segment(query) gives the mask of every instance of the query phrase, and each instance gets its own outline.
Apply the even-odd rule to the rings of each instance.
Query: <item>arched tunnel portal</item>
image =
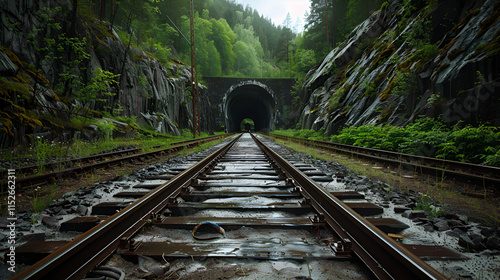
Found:
[[[235,85],[231,86],[224,96],[224,110],[226,130],[228,132],[235,132],[240,131],[240,122],[246,118],[252,119],[254,122],[255,131],[268,131],[273,129],[274,119],[276,115],[275,111],[276,103],[273,91],[265,85],[256,81],[245,81]]]

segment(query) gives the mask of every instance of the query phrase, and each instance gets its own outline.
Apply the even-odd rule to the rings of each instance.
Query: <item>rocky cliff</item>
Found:
[[[2,109],[0,139],[3,147],[27,143],[28,135],[44,133],[50,139],[69,140],[78,127],[67,127],[72,115],[79,106],[85,106],[88,112],[107,110],[126,117],[137,116],[139,123],[151,124],[157,131],[177,135],[180,129],[190,127],[192,122],[191,103],[187,91],[187,86],[191,78],[189,67],[179,62],[170,61],[167,66],[142,51],[123,43],[109,23],[100,20],[95,16],[90,14],[74,13],[73,1],[65,0],[53,0],[37,1],[32,0],[14,1],[2,0],[0,4],[0,51],[5,54],[3,61],[14,64],[16,69],[8,71],[0,71],[1,93],[0,105]],[[114,78],[115,82],[109,83],[104,91],[112,93],[101,100],[103,96],[99,96],[85,104],[77,98],[75,85],[78,80],[80,88],[89,83],[95,75],[95,69],[100,69],[121,75]],[[203,112],[206,102],[201,102]]]
[[[460,121],[475,124],[489,122],[494,125],[500,125],[499,101],[500,77],[500,0],[443,0],[437,1],[411,0],[393,0],[385,3],[382,8],[357,27],[345,41],[329,53],[319,65],[308,73],[301,92],[303,107],[301,121],[303,129],[325,129],[330,135],[343,127],[370,124],[403,126],[421,115],[433,117],[441,116],[449,123]]]

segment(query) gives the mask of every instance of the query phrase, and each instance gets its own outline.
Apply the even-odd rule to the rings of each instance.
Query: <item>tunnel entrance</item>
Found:
[[[244,119],[251,119],[254,123],[254,130],[267,132],[273,128],[274,119],[276,115],[275,110],[276,103],[272,90],[262,83],[254,81],[245,81],[231,87],[226,93],[224,99],[224,109],[226,128],[226,132],[236,132],[241,131],[240,125]]]

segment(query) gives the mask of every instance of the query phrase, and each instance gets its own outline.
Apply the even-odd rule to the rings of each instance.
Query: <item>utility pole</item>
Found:
[[[263,77],[263,57],[261,57],[260,65],[261,63],[260,67],[261,65],[260,70],[261,70],[260,72],[261,76],[260,74],[261,78],[260,76],[261,80]]]
[[[106,1],[102,0],[100,0],[99,3],[99,16],[101,20],[105,19],[105,15]]]
[[[333,19],[333,27],[332,34],[333,32],[332,41],[332,48],[335,48],[336,45],[335,40],[335,33],[336,29],[335,22],[335,2],[336,1],[332,0]]]
[[[292,55],[291,51],[292,53],[291,47],[286,48],[288,49],[287,56],[289,56],[289,76],[292,77],[292,57],[291,53]],[[289,52],[290,54],[290,55],[288,54]],[[288,46],[288,43],[287,44]]]
[[[193,14],[194,7],[193,0],[190,0],[190,14],[191,36],[191,66],[192,88],[192,92],[193,126],[193,138],[196,138],[196,134],[200,135],[201,130],[200,125],[199,101],[199,96],[197,79],[196,60],[195,40],[194,31],[194,12]]]
[[[330,50],[329,38],[328,23],[328,13],[327,4],[328,0],[325,0],[325,4],[326,20],[326,29],[327,45],[327,49],[329,53]]]

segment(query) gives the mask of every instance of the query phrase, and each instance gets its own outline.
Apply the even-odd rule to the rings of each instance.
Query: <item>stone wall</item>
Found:
[[[289,117],[290,112],[292,105],[292,97],[290,93],[295,82],[295,79],[258,79],[238,78],[216,77],[202,77],[207,87],[203,94],[206,98],[210,100],[212,114],[214,117],[214,127],[222,131],[225,124],[225,118],[223,108],[223,100],[224,96],[231,86],[239,84],[245,81],[255,81],[264,84],[272,90],[275,96],[277,109],[278,114],[276,118],[278,122],[275,124],[276,128],[287,128],[293,125],[293,121]]]

